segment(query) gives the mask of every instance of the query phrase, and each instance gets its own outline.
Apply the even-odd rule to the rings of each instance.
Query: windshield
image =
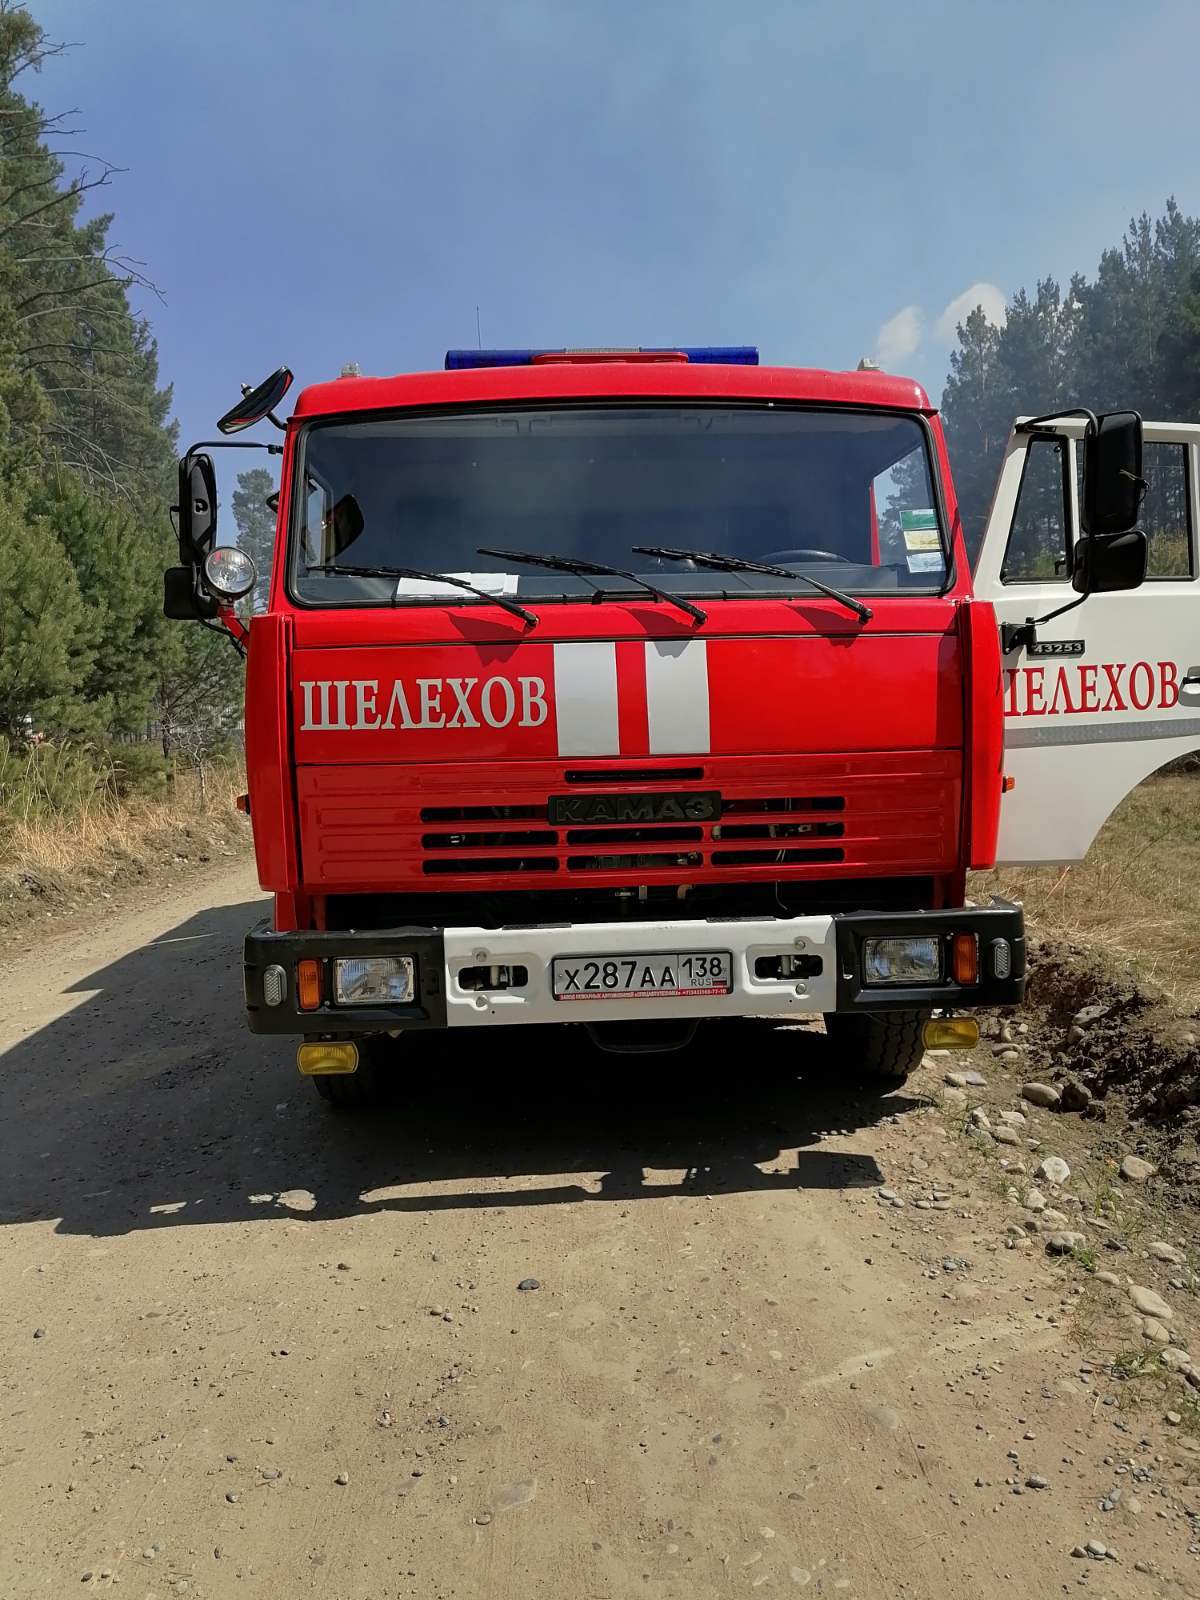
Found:
[[[306,432],[300,458],[300,503],[293,524],[291,592],[308,604],[487,603],[424,578],[314,570],[324,567],[397,567],[454,575],[489,593],[546,601],[638,592],[625,579],[541,569],[477,552],[481,546],[501,546],[623,568],[682,594],[700,597],[809,592],[804,572],[851,594],[929,594],[944,588],[947,567],[924,430],[916,418],[889,413],[832,409],[642,404],[472,412],[313,424]],[[799,578],[703,569],[686,558],[635,553],[637,544],[707,552],[785,567]]]

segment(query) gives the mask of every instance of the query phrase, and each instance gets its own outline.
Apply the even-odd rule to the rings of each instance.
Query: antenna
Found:
[[[482,350],[482,344],[480,326],[480,309],[477,304],[476,309],[477,345],[478,350]]]

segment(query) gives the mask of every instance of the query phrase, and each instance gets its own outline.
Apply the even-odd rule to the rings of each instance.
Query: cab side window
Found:
[[[1180,442],[1147,440],[1143,447],[1143,473],[1147,486],[1136,526],[1146,534],[1148,548],[1147,579],[1186,579],[1195,575],[1194,535],[1192,528],[1188,446]],[[1077,472],[1082,502],[1082,448],[1077,453]]]
[[[1147,574],[1149,578],[1190,578],[1195,571],[1190,512],[1190,490],[1187,446],[1181,443],[1148,440],[1143,446],[1143,474],[1148,484],[1137,525],[1146,533],[1148,544]]]
[[[1070,551],[1068,541],[1069,517],[1066,470],[1067,448],[1065,440],[1033,438],[1028,448],[1001,574],[1002,583],[1068,582]]]

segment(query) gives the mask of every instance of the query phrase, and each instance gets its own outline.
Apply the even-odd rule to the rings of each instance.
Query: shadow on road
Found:
[[[260,901],[209,910],[73,986],[76,1008],[0,1053],[7,1108],[0,1136],[0,1223],[57,1220],[60,1231],[94,1236],[286,1214],[316,1220],[393,1209],[473,1208],[783,1189],[861,1187],[883,1181],[872,1157],[810,1148],[824,1132],[860,1128],[915,1104],[902,1094],[879,1096],[838,1085],[839,1066],[822,1034],[750,1021],[709,1024],[686,1051],[657,1056],[613,1056],[594,1051],[581,1029],[414,1036],[403,1048],[394,1103],[366,1116],[332,1113],[294,1072],[292,1041],[255,1038],[246,1032],[241,1007],[240,950],[244,929],[261,915]]]

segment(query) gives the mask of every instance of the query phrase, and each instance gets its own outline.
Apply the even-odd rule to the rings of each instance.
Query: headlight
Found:
[[[414,988],[415,962],[412,957],[371,957],[334,960],[335,1001],[340,1005],[384,1005],[404,1003],[412,999]]]
[[[237,547],[220,546],[211,551],[204,562],[204,584],[215,594],[224,599],[238,599],[251,591],[257,580],[257,573],[254,561],[246,552]]]
[[[862,947],[864,981],[868,984],[926,984],[940,981],[942,974],[941,940],[935,936],[865,938]]]

